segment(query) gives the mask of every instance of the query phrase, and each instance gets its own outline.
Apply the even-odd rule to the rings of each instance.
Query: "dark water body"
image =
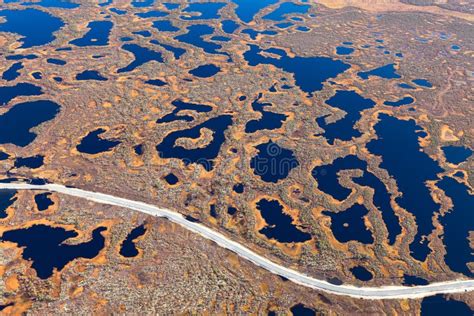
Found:
[[[8,215],[6,211],[17,199],[16,195],[17,191],[15,190],[0,190],[0,219],[6,218]]]
[[[259,119],[253,120],[248,121],[245,128],[245,133],[254,133],[260,130],[271,130],[280,128],[283,124],[283,122],[287,120],[287,115],[283,114],[276,113],[264,110],[266,107],[270,107],[273,105],[270,103],[263,103],[259,102],[262,96],[261,92],[258,97],[252,102],[252,109],[257,112],[261,112],[261,116]]]
[[[60,51],[58,52],[65,51],[72,51],[72,48],[70,47],[61,47],[56,49],[54,50],[56,51]]]
[[[228,214],[231,215],[231,216],[236,214],[237,212],[237,208],[236,208],[232,206],[228,206],[227,211]]]
[[[355,125],[361,117],[361,111],[371,108],[375,106],[375,102],[370,99],[363,98],[363,97],[354,91],[349,91],[337,90],[335,95],[326,101],[324,102],[331,106],[342,110],[346,112],[344,117],[332,123],[326,123],[326,116],[321,117],[316,120],[318,124],[325,131],[320,135],[324,136],[329,144],[334,144],[334,140],[337,139],[345,141],[349,141],[356,137],[360,137],[362,134],[359,130],[355,128]]]
[[[132,6],[136,8],[150,7],[151,6],[154,4],[155,0],[132,0],[131,3]]]
[[[0,10],[0,16],[5,18],[6,22],[0,24],[0,32],[8,32],[15,33],[23,37],[19,40],[23,43],[20,48],[28,48],[43,45],[51,42],[56,38],[53,34],[64,26],[63,20],[57,17],[40,10],[28,8],[24,10]]]
[[[108,79],[102,76],[98,71],[94,70],[86,70],[76,75],[75,79],[81,81],[88,80],[105,81],[109,80]]]
[[[474,261],[474,255],[469,242],[469,232],[474,230],[473,210],[474,202],[474,195],[469,193],[469,189],[465,184],[461,183],[450,177],[443,177],[436,185],[452,200],[453,206],[451,210],[443,216],[438,217],[444,229],[443,241],[446,248],[445,261],[451,270],[457,272],[462,273],[471,278],[474,276],[466,264]]]
[[[403,194],[395,200],[399,205],[414,215],[418,229],[415,239],[410,245],[411,254],[416,260],[424,261],[430,252],[427,240],[422,237],[431,234],[433,227],[432,216],[440,208],[431,198],[430,191],[426,184],[427,180],[437,180],[437,174],[443,171],[438,164],[422,151],[417,137],[426,135],[414,120],[403,121],[386,114],[379,114],[379,122],[374,126],[378,139],[368,143],[367,148],[372,154],[381,156],[382,160],[380,167],[386,169],[395,180],[399,190]]]
[[[37,135],[29,130],[30,129],[52,119],[58,114],[60,107],[58,104],[48,100],[41,100],[39,101],[33,101],[16,104],[4,114],[0,115],[0,144],[5,144],[9,143],[23,147],[31,143],[35,139]]]
[[[139,253],[138,249],[136,247],[135,240],[146,233],[146,229],[145,224],[143,224],[135,228],[127,235],[126,239],[122,242],[120,250],[120,255],[127,258],[136,257]]]
[[[244,53],[244,57],[250,66],[256,66],[260,64],[270,64],[287,72],[292,73],[296,83],[302,91],[307,92],[310,96],[314,92],[322,89],[324,83],[327,79],[336,77],[339,74],[349,69],[350,65],[344,63],[344,62],[326,57],[296,57],[292,58],[287,55],[285,51],[278,49],[261,50],[257,45],[249,45],[250,49]],[[275,54],[280,58],[272,57],[267,57],[260,54],[263,52]]]
[[[238,183],[233,186],[233,191],[239,194],[243,193],[244,191],[244,185],[242,183]]]
[[[227,53],[218,51],[222,48],[222,46],[213,42],[210,42],[203,39],[203,36],[210,35],[214,33],[214,28],[208,25],[204,24],[200,24],[196,25],[191,25],[187,27],[187,33],[180,35],[173,38],[183,43],[189,44],[202,49],[207,53],[212,54],[218,54],[222,55],[229,56]]]
[[[136,44],[126,44],[122,46],[122,49],[132,53],[135,59],[127,66],[118,70],[117,73],[121,73],[133,71],[133,70],[142,65],[151,61],[155,61],[161,63],[165,62],[164,61],[160,52],[157,52],[145,47],[140,46]]]
[[[124,15],[128,12],[126,10],[122,10],[117,8],[110,8],[109,10],[114,13],[120,15]]]
[[[0,151],[0,161],[2,161],[7,160],[10,156],[10,155],[2,151]]]
[[[41,87],[28,83],[18,83],[13,86],[0,86],[0,106],[7,105],[10,101],[19,96],[37,96],[43,94]]]
[[[415,89],[414,87],[406,83],[401,83],[397,85],[400,87],[400,88],[412,90]]]
[[[401,106],[412,104],[414,101],[415,100],[411,97],[407,96],[395,101],[386,101],[385,100],[384,105],[396,107]]]
[[[179,179],[172,173],[170,173],[164,177],[165,181],[170,185],[174,185],[178,183],[179,181]]]
[[[10,55],[6,56],[6,60],[16,60],[14,61],[26,59],[27,60],[33,60],[38,58],[38,56],[34,54],[13,54],[15,55]]]
[[[77,8],[81,5],[79,4],[69,0],[41,0],[37,1],[11,0],[4,0],[5,3],[20,3],[25,6],[33,5],[47,8],[51,8],[72,9]]]
[[[153,27],[159,31],[162,32],[176,32],[180,30],[178,27],[174,26],[172,22],[168,20],[158,20],[153,22]]]
[[[307,307],[302,304],[297,304],[290,308],[290,310],[293,316],[316,316],[316,312],[312,309]]]
[[[133,38],[131,37],[125,36],[127,37],[122,37],[121,36],[120,41],[125,42],[133,41]]]
[[[303,26],[299,26],[295,29],[301,32],[309,32],[311,29],[309,27]]]
[[[294,25],[294,23],[288,22],[281,22],[283,23],[279,23],[275,24],[276,27],[281,29],[285,29],[290,27]]]
[[[47,64],[48,63],[56,65],[62,66],[67,64],[67,62],[61,59],[52,58],[48,58],[47,60]]]
[[[381,213],[385,224],[387,228],[389,244],[392,245],[395,243],[397,236],[402,232],[398,217],[391,205],[391,197],[384,183],[372,173],[368,171],[366,162],[354,155],[350,155],[345,157],[334,160],[332,164],[315,167],[312,171],[312,176],[317,180],[319,189],[327,194],[340,201],[347,199],[351,193],[351,190],[340,185],[337,174],[343,170],[351,170],[358,169],[363,171],[362,175],[358,177],[353,177],[352,181],[356,184],[369,187],[374,190],[373,199],[373,203]]]
[[[279,0],[261,0],[257,1],[251,0],[230,0],[237,5],[235,12],[239,19],[244,22],[247,23],[251,22],[259,11],[271,5],[278,3]]]
[[[137,35],[139,35],[146,38],[151,37],[151,32],[147,30],[142,30],[144,31],[140,31],[132,32],[132,34]]]
[[[208,78],[213,76],[220,72],[221,68],[213,64],[209,64],[205,65],[202,65],[195,68],[189,71],[190,74],[197,77],[202,78]]]
[[[280,146],[271,140],[266,143],[263,143],[255,147],[258,151],[257,155],[252,158],[250,162],[250,167],[254,170],[254,174],[266,182],[276,183],[280,180],[285,179],[289,174],[291,170],[299,166],[299,163],[291,150],[280,147]]]
[[[354,48],[350,47],[341,46],[337,46],[336,49],[336,54],[339,55],[350,55],[354,52]]]
[[[56,77],[58,76],[52,78],[57,82],[61,82],[64,80],[60,77]]]
[[[443,150],[443,151],[446,158],[446,161],[453,164],[459,164],[466,161],[472,154],[474,152],[469,148],[461,146],[445,146],[440,148]]]
[[[210,119],[200,124],[188,129],[174,131],[167,134],[163,140],[156,148],[161,158],[175,158],[180,159],[187,165],[191,163],[201,164],[208,172],[214,168],[214,160],[218,155],[221,147],[225,140],[225,132],[232,123],[232,115],[222,115]],[[200,132],[204,127],[213,131],[213,138],[206,147],[201,148],[189,149],[175,145],[177,139],[185,137],[188,138],[196,139],[200,137]]]
[[[36,169],[40,167],[44,164],[44,156],[40,155],[34,155],[36,156],[24,157],[18,157],[15,159],[14,166],[16,168],[26,167],[32,169]]]
[[[89,241],[72,245],[63,243],[68,239],[79,236],[77,232],[72,230],[65,230],[64,228],[48,226],[41,224],[21,229],[16,229],[7,231],[0,237],[0,241],[7,241],[15,243],[20,247],[24,247],[22,255],[23,259],[32,261],[32,267],[36,272],[38,277],[42,279],[46,279],[52,276],[54,270],[60,271],[70,262],[76,259],[81,258],[91,259],[97,256],[105,244],[105,239],[101,233],[107,229],[103,227],[96,228],[92,233],[92,239]]]
[[[213,41],[228,42],[230,42],[232,39],[230,37],[222,36],[215,36],[211,37],[212,42]]]
[[[373,277],[372,273],[362,266],[358,266],[350,268],[351,273],[355,276],[354,277],[361,281],[369,281],[373,279]]]
[[[213,218],[217,218],[218,217],[218,213],[217,213],[215,204],[211,204],[210,207],[210,211],[209,209],[210,214]]]
[[[88,24],[89,31],[81,38],[70,41],[69,43],[80,47],[93,46],[107,46],[109,43],[109,36],[113,26],[113,23],[110,21],[93,21]]]
[[[168,44],[164,44],[155,39],[150,41],[151,44],[157,45],[172,53],[174,57],[176,60],[180,59],[180,57],[186,53],[186,50],[180,47],[173,46]]]
[[[427,88],[431,88],[434,86],[426,79],[415,79],[411,81],[413,82],[411,83],[413,83],[419,86]]]
[[[311,235],[298,229],[298,227],[293,224],[293,218],[289,215],[283,212],[283,206],[276,200],[261,199],[257,204],[257,209],[259,210],[267,225],[258,232],[268,237],[267,238],[276,240],[283,243],[304,242],[311,239]]]
[[[223,20],[222,22],[221,20],[221,25],[222,29],[225,33],[230,34],[234,33],[240,26],[239,24],[232,20]]]
[[[408,286],[429,285],[428,284],[430,283],[428,281],[420,277],[404,274],[403,279],[403,285]]]
[[[18,77],[22,74],[18,71],[24,68],[22,62],[19,62],[12,64],[7,70],[3,72],[2,77],[2,79],[8,81],[12,81],[18,78]]]
[[[345,243],[351,241],[358,241],[364,244],[372,244],[374,241],[371,231],[365,226],[364,217],[368,214],[368,210],[362,205],[358,204],[354,204],[354,205],[342,212],[335,213],[327,211],[323,211],[322,214],[331,217],[331,229],[335,238],[341,243]]]
[[[438,295],[427,297],[422,300],[421,305],[421,316],[440,316],[445,315],[468,316],[472,316],[474,312],[466,303],[452,299],[446,299],[442,294],[438,294]]]
[[[149,79],[151,80],[146,80],[145,83],[148,84],[153,85],[159,87],[166,85],[167,85],[167,83],[159,79]]]
[[[96,154],[109,151],[121,143],[121,142],[117,140],[113,140],[103,139],[99,137],[107,130],[100,128],[91,132],[81,140],[80,144],[76,146],[77,150],[80,152],[90,154]]]
[[[50,198],[50,197],[52,194],[48,192],[44,193],[36,194],[34,197],[35,202],[37,206],[38,211],[43,211],[47,210],[50,206],[54,205],[54,203]]]
[[[205,3],[190,3],[186,8],[182,10],[182,12],[191,13],[191,16],[181,16],[180,18],[184,20],[201,20],[216,19],[220,17],[218,13],[220,9],[224,8],[226,5],[226,3],[218,2],[207,2]]]
[[[168,16],[169,14],[170,13],[158,10],[154,10],[145,12],[137,13],[136,14],[136,15],[142,18],[148,18],[152,17],[156,18]]]
[[[184,121],[189,122],[194,120],[193,116],[187,114],[183,115],[178,115],[182,111],[194,111],[200,113],[206,113],[212,111],[212,107],[208,105],[193,103],[186,102],[179,100],[175,100],[170,103],[176,108],[172,112],[164,116],[156,121],[157,124],[166,123],[177,121]]]
[[[291,2],[282,2],[277,9],[270,13],[262,17],[264,18],[262,19],[276,21],[281,21],[285,20],[286,15],[293,14],[306,14],[310,8],[310,5],[304,5],[298,4]]]
[[[272,36],[278,34],[278,32],[273,30],[269,30],[259,31],[252,29],[245,29],[240,32],[243,34],[248,34],[252,40],[256,40],[258,35],[265,35]]]
[[[143,155],[144,151],[144,147],[143,144],[138,144],[133,147],[135,154],[140,156]]]
[[[397,79],[402,77],[400,75],[396,73],[395,64],[387,64],[387,65],[367,71],[360,72],[359,71],[358,76],[363,79],[366,80],[371,76],[380,77],[380,78],[389,79]]]
[[[180,4],[178,3],[163,3],[163,4],[166,8],[166,9],[170,10],[174,10],[180,7]]]

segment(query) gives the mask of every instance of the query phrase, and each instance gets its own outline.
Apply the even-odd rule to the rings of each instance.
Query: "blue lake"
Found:
[[[395,64],[387,64],[387,65],[373,69],[369,71],[366,71],[358,72],[358,76],[363,79],[367,79],[371,76],[378,77],[386,79],[397,79],[402,77],[397,73],[395,68]]]
[[[177,121],[184,121],[189,122],[194,120],[194,117],[188,114],[182,115],[178,115],[182,111],[194,111],[200,113],[206,113],[212,111],[212,106],[194,103],[185,102],[180,100],[175,100],[170,103],[176,108],[172,112],[164,116],[156,121],[157,124],[166,123]]]
[[[155,39],[150,41],[151,44],[157,45],[172,53],[175,59],[180,59],[180,57],[186,53],[186,50],[180,47],[178,47],[167,44],[162,43]]]
[[[81,81],[88,80],[103,81],[107,81],[108,79],[102,76],[98,71],[94,70],[86,70],[76,75],[75,79]]]
[[[466,303],[452,299],[445,298],[442,294],[438,294],[438,295],[427,297],[422,300],[421,305],[421,316],[440,316],[445,315],[468,316],[472,316],[474,313]]]
[[[10,143],[19,146],[23,147],[31,143],[36,138],[36,134],[30,131],[30,129],[46,121],[53,119],[58,113],[60,109],[59,105],[51,101],[45,100],[38,101],[33,101],[16,104],[4,114],[0,115],[0,144],[6,144]]]
[[[446,263],[452,271],[462,273],[471,279],[474,275],[468,267],[468,263],[474,262],[474,255],[469,243],[469,233],[474,231],[473,211],[474,201],[474,195],[470,194],[469,189],[466,185],[455,180],[449,177],[444,177],[437,183],[437,187],[444,191],[447,196],[451,199],[453,206],[451,210],[443,216],[438,217],[444,229],[443,241],[446,247],[446,252],[445,259]]]
[[[168,20],[158,20],[153,22],[153,27],[159,31],[162,32],[176,32],[180,30],[178,27],[174,26],[172,22]]]
[[[5,219],[8,215],[6,211],[17,199],[16,195],[17,191],[15,190],[1,190],[0,193],[0,219]]]
[[[293,14],[306,14],[310,8],[310,5],[304,5],[298,4],[291,2],[282,2],[277,9],[270,13],[262,17],[266,20],[279,21],[285,20],[286,15]]]
[[[70,45],[71,44],[81,47],[92,46],[107,46],[109,42],[109,37],[113,24],[111,21],[93,21],[88,24],[89,31],[81,38],[70,41]]]
[[[349,91],[337,90],[335,95],[326,101],[324,102],[331,106],[342,110],[346,112],[344,117],[332,123],[326,123],[326,116],[321,117],[316,120],[318,124],[325,131],[320,135],[324,136],[329,144],[334,144],[334,140],[337,139],[345,141],[349,141],[353,138],[362,136],[362,134],[359,130],[355,128],[355,125],[361,117],[361,111],[371,108],[375,106],[375,102],[370,99],[363,98],[363,97],[354,91]]]
[[[257,13],[261,10],[271,5],[278,3],[279,0],[261,0],[257,1],[251,0],[230,0],[237,5],[235,12],[239,19],[244,22],[247,23],[251,22]]]
[[[257,112],[261,112],[261,118],[254,120],[249,120],[245,127],[245,133],[254,133],[260,130],[271,130],[279,128],[283,125],[283,122],[287,119],[287,115],[267,111],[264,109],[273,105],[270,103],[265,103],[259,102],[262,96],[261,92],[258,97],[252,102],[252,109]]]
[[[151,61],[160,62],[158,63],[163,63],[164,61],[160,52],[157,52],[145,47],[140,46],[136,44],[126,44],[122,46],[122,49],[132,53],[134,56],[134,60],[127,66],[117,70],[117,73],[121,73],[133,71],[133,70],[142,65]]]
[[[105,129],[99,128],[89,133],[81,140],[80,144],[76,146],[77,150],[80,152],[90,154],[96,154],[109,151],[121,143],[121,142],[117,140],[113,140],[103,139],[99,136],[105,132]]]
[[[386,101],[385,100],[384,105],[396,107],[401,106],[412,104],[414,101],[413,97],[407,96],[395,101]]]
[[[431,88],[434,86],[426,79],[415,79],[411,82],[419,86],[427,88]]]
[[[178,177],[172,173],[170,173],[168,174],[164,177],[164,179],[169,185],[174,185],[178,183],[179,181]]]
[[[298,304],[291,307],[290,310],[293,316],[316,316],[316,312],[312,309],[307,307],[302,304]]]
[[[335,60],[327,57],[289,57],[284,50],[278,49],[263,50],[255,45],[248,45],[250,49],[244,53],[244,57],[250,66],[256,66],[262,64],[267,64],[272,65],[285,71],[293,74],[296,84],[303,91],[311,95],[313,92],[321,90],[325,81],[330,78],[334,78],[339,74],[349,69],[351,66],[339,60]],[[269,57],[261,55],[262,52],[272,53],[279,57]]]
[[[187,33],[180,35],[176,36],[175,39],[183,43],[189,44],[202,49],[207,53],[212,54],[219,54],[228,56],[228,54],[223,52],[218,51],[222,48],[222,46],[213,42],[210,42],[203,39],[203,36],[210,35],[214,33],[214,28],[208,25],[204,24],[200,24],[196,25],[192,25],[187,27]]]
[[[368,143],[367,148],[371,154],[381,156],[382,160],[380,167],[386,169],[396,182],[399,190],[403,194],[395,200],[402,207],[414,215],[418,229],[413,242],[410,245],[411,254],[416,260],[424,261],[430,252],[427,240],[423,237],[431,233],[434,227],[432,220],[433,214],[438,211],[439,207],[433,200],[426,182],[437,179],[437,174],[443,171],[438,164],[422,151],[418,138],[426,135],[418,125],[412,120],[401,120],[385,114],[379,114],[379,122],[374,126],[378,139]]]
[[[218,2],[207,2],[205,3],[190,3],[186,8],[182,10],[182,12],[191,13],[191,16],[181,16],[181,19],[186,20],[201,20],[216,19],[220,17],[218,13],[220,9],[224,8],[226,5],[226,3]]]
[[[257,151],[257,155],[252,158],[250,162],[250,167],[254,170],[254,174],[266,182],[276,183],[281,180],[286,178],[289,174],[291,170],[299,166],[299,163],[291,150],[282,147],[270,140],[266,143],[261,144],[256,146]]]
[[[99,227],[92,232],[92,240],[77,244],[71,244],[63,243],[67,240],[78,236],[78,232],[71,230],[65,230],[64,228],[47,226],[48,225],[39,224],[30,227],[5,231],[0,238],[0,241],[8,241],[14,243],[23,248],[22,254],[23,260],[28,260],[32,262],[31,266],[36,272],[38,277],[42,279],[46,279],[52,276],[54,270],[60,271],[70,262],[76,259],[81,258],[91,259],[97,256],[105,244],[105,239],[101,233],[107,229],[104,227]]]
[[[217,66],[213,64],[205,64],[207,65],[202,65],[195,68],[189,71],[190,74],[197,77],[202,78],[208,78],[213,76],[220,72],[220,67]]]
[[[8,81],[12,81],[18,78],[18,77],[22,74],[18,71],[24,68],[22,62],[19,62],[12,64],[7,70],[3,72],[2,77],[2,79]]]
[[[368,214],[368,210],[363,205],[356,204],[343,211],[336,213],[328,211],[323,211],[322,214],[331,217],[331,229],[334,236],[339,242],[344,243],[351,241],[358,241],[364,244],[372,244],[374,240],[371,232],[365,225],[363,217]]]
[[[29,0],[31,1],[25,0],[4,0],[5,3],[20,3],[25,6],[34,5],[35,5],[47,8],[73,9],[77,8],[81,5],[80,4],[69,0]]]
[[[136,257],[139,253],[138,249],[137,249],[135,244],[135,240],[146,233],[146,229],[145,224],[143,224],[135,228],[127,235],[126,239],[122,242],[120,250],[120,255],[127,258]]]
[[[34,155],[36,156],[24,157],[18,157],[15,159],[14,166],[16,168],[26,167],[27,168],[34,169],[38,168],[42,166],[44,162],[44,156],[40,155]]]
[[[221,23],[222,29],[225,33],[230,34],[234,33],[240,26],[239,24],[232,20],[222,20]]]
[[[361,281],[369,281],[374,278],[373,277],[372,273],[362,266],[356,266],[349,269],[354,276],[356,278]]]
[[[57,17],[40,10],[28,8],[24,10],[0,10],[0,17],[4,17],[7,21],[4,23],[0,23],[0,32],[9,32],[18,34],[22,36],[20,40],[22,43],[21,48],[28,48],[42,45],[50,43],[55,39],[54,32],[58,31],[64,24],[62,20]]]
[[[43,211],[47,210],[50,206],[54,205],[54,203],[51,199],[50,196],[53,194],[49,192],[45,192],[45,193],[36,194],[34,197],[34,198],[38,211]]]
[[[0,106],[7,105],[10,101],[19,96],[37,96],[43,94],[41,87],[28,83],[18,83],[13,86],[0,86]]]
[[[463,146],[443,146],[442,149],[446,158],[446,161],[453,164],[459,164],[466,161],[472,154],[473,152],[471,149]]]
[[[258,231],[267,237],[267,238],[276,240],[283,243],[304,242],[311,239],[311,234],[301,231],[298,227],[293,224],[293,220],[291,216],[283,212],[283,206],[276,200],[261,199],[257,204],[257,208],[260,212],[267,225]]]
[[[225,132],[232,123],[232,115],[222,115],[210,119],[200,124],[188,129],[173,131],[166,135],[161,143],[156,146],[156,148],[161,158],[174,158],[181,159],[185,165],[192,163],[200,164],[208,171],[212,170],[214,166],[214,160],[218,155],[221,147],[225,140]],[[202,147],[193,149],[187,149],[181,146],[175,144],[177,139],[185,137],[186,138],[199,139],[203,127],[213,131],[213,137],[206,147]]]

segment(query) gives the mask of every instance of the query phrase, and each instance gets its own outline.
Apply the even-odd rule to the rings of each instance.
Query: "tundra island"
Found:
[[[7,315],[149,314],[368,315],[472,315],[474,307],[474,18],[474,2],[459,0],[204,0],[200,1],[152,0],[4,0],[0,7],[0,313]]]

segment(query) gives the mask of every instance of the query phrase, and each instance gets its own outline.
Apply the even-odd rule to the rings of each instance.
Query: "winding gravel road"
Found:
[[[224,248],[231,250],[241,257],[273,273],[304,286],[333,294],[368,299],[390,299],[417,298],[444,293],[456,293],[474,291],[474,280],[465,279],[434,283],[423,286],[394,286],[372,287],[357,287],[349,285],[336,285],[306,275],[295,270],[290,269],[275,263],[256,253],[248,248],[209,228],[200,223],[187,220],[184,216],[174,211],[137,201],[121,198],[106,194],[88,191],[56,184],[35,185],[23,183],[0,183],[0,189],[27,190],[40,190],[51,191],[86,199],[94,202],[122,207],[134,210],[154,216],[166,218],[171,221],[214,242]]]

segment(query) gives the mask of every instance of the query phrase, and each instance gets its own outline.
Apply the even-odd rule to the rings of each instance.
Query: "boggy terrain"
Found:
[[[173,209],[221,232],[272,259],[319,278],[358,285],[416,284],[473,277],[472,234],[474,223],[469,213],[472,204],[474,130],[472,126],[473,41],[471,13],[442,7],[404,5],[371,11],[338,4],[269,0],[251,4],[244,0],[196,3],[148,1],[96,1],[80,2],[11,0],[0,5],[0,112],[0,155],[3,178],[39,179],[140,200]],[[0,300],[6,311],[46,312],[46,308],[92,308],[86,303],[93,301],[106,312],[128,312],[146,307],[151,312],[179,311],[171,307],[181,306],[183,312],[245,312],[284,311],[299,302],[323,312],[410,312],[421,310],[419,301],[367,303],[340,297],[327,298],[262,271],[239,259],[226,259],[230,254],[163,220],[138,219],[132,228],[130,218],[143,216],[122,210],[101,214],[103,207],[64,198],[45,194],[34,198],[27,193],[2,192],[0,206],[1,246],[8,250],[3,271],[4,288],[18,284]],[[245,293],[228,301],[206,296],[220,284],[220,277],[208,273],[214,269],[224,269],[231,289]],[[32,266],[40,246],[62,254],[54,261]],[[136,251],[131,244],[120,250],[119,242],[130,233],[149,245]],[[52,236],[41,245],[29,242],[27,235],[46,231]],[[192,262],[203,268],[199,274],[177,272],[177,261],[190,268]],[[122,292],[123,303],[116,302],[119,292],[127,288],[121,282],[138,282],[135,291]],[[150,296],[167,298],[150,304],[141,288],[161,292]],[[182,295],[161,285],[179,281],[184,282]],[[81,262],[88,262],[97,277],[87,278]],[[77,277],[84,281],[83,289],[67,291]],[[471,293],[456,298],[473,306]],[[24,289],[35,283],[35,295],[27,296]],[[130,259],[118,259],[120,254],[137,254]],[[154,277],[139,277],[142,268]],[[268,294],[256,294],[263,283]],[[189,241],[202,251],[190,251]],[[6,282],[15,273],[23,278]],[[174,259],[162,261],[164,252]],[[152,247],[164,243],[163,249]]]

